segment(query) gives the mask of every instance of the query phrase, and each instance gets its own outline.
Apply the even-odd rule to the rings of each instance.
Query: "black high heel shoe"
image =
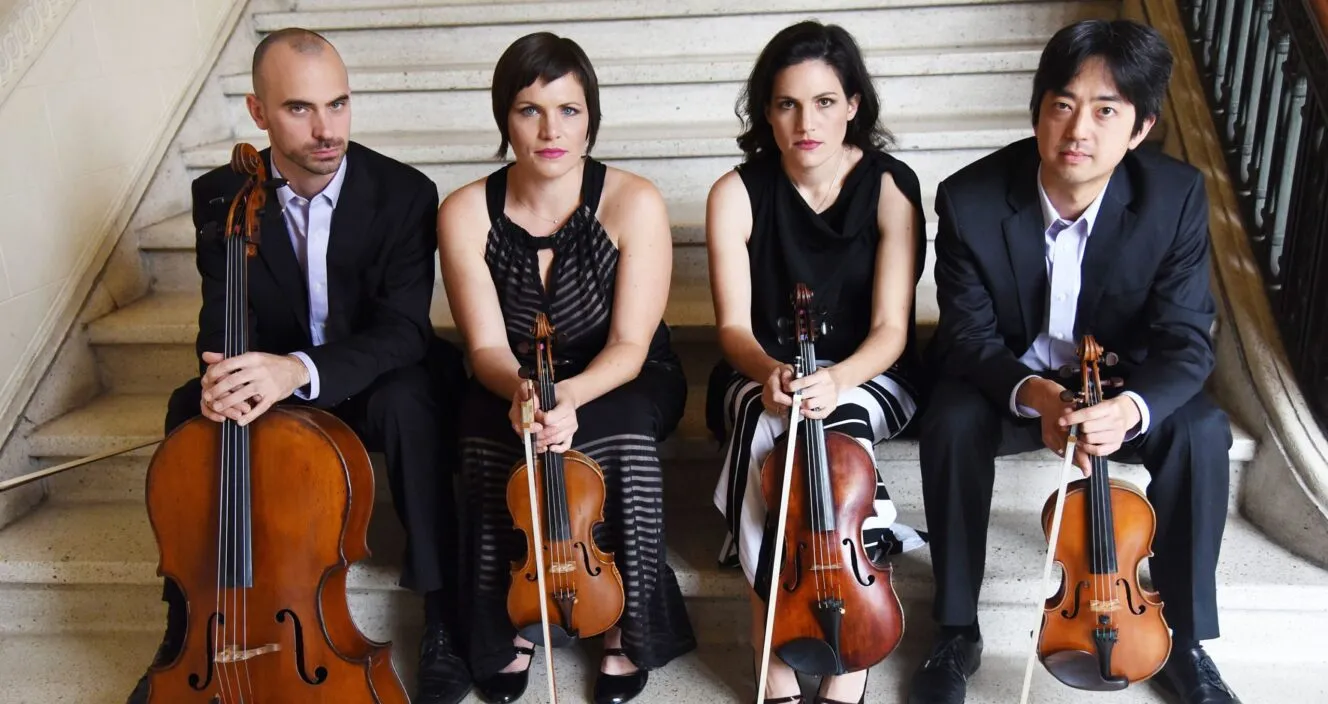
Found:
[[[526,668],[520,672],[502,673],[497,673],[488,678],[475,682],[475,687],[480,697],[491,704],[509,704],[516,701],[524,694],[528,683],[530,666],[533,661],[534,649],[526,647],[513,647],[516,655],[526,655],[531,656]]]
[[[818,693],[812,704],[852,704],[852,703],[828,698],[821,695]],[[865,704],[865,696],[867,688],[867,684],[869,677],[869,670],[867,674],[864,678],[862,695],[856,704]]]
[[[643,691],[648,681],[648,675],[647,671],[638,667],[636,672],[626,675],[614,675],[606,674],[601,670],[596,680],[593,696],[595,704],[622,704],[633,699]],[[603,656],[626,656],[623,648],[610,648],[604,650]]]
[[[759,704],[803,704],[804,699],[803,694],[799,693],[794,695],[777,698],[766,698]],[[759,675],[755,662],[752,663],[753,673],[754,689],[759,690],[759,682],[757,682]]]

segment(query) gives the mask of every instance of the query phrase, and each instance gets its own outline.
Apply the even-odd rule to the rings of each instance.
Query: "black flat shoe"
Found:
[[[428,626],[421,642],[416,693],[411,701],[415,704],[459,704],[471,690],[472,682],[467,664],[453,650],[448,632],[441,623]]]
[[[825,697],[819,694],[819,693],[813,701],[813,704],[853,704],[850,702],[846,702]],[[868,675],[864,677],[863,690],[857,704],[865,704],[865,697],[867,686],[867,681],[869,677],[869,671]]]
[[[514,647],[515,654],[532,656],[526,668],[520,672],[498,673],[490,677],[476,682],[475,685],[480,698],[491,704],[508,704],[517,700],[524,694],[528,683],[530,665],[533,661],[534,649],[525,647]]]
[[[593,697],[595,704],[622,704],[633,699],[643,691],[648,681],[648,672],[643,669],[638,669],[635,673],[624,675],[612,675],[600,672],[595,682]],[[604,651],[603,656],[626,656],[622,648],[611,648]]]
[[[966,693],[966,682],[976,671],[980,665],[983,642],[980,636],[974,641],[963,635],[955,635],[940,640],[916,672],[911,683],[908,700],[909,704],[963,704]]]
[[[1240,704],[1240,700],[1223,680],[1214,663],[1201,646],[1178,651],[1173,650],[1163,668],[1152,680],[1167,696],[1168,701],[1174,704]]]

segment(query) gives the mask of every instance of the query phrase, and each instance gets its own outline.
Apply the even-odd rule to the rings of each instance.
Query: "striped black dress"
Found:
[[[682,415],[687,387],[679,362],[670,345],[668,328],[662,321],[652,340],[644,368],[635,379],[578,408],[573,447],[601,465],[606,483],[605,521],[593,535],[600,548],[613,553],[624,584],[626,603],[620,622],[626,654],[638,667],[654,670],[697,645],[675,575],[666,562],[663,510],[663,480],[656,444],[674,430]],[[492,173],[486,184],[490,230],[484,256],[497,290],[510,345],[522,365],[534,365],[529,345],[536,312],[545,312],[556,332],[553,347],[557,380],[582,372],[607,343],[620,254],[595,216],[607,169],[601,162],[585,160],[581,206],[556,234],[535,238],[504,215],[507,168]],[[515,529],[506,504],[506,485],[513,465],[524,458],[522,443],[507,421],[510,399],[500,398],[473,381],[466,399],[461,423],[462,477],[467,506],[466,542],[473,571],[471,577],[469,651],[473,676],[481,680],[504,668],[513,658],[512,641],[515,634],[506,606],[511,561],[524,559],[525,537]],[[554,250],[547,290],[541,285],[537,255],[544,247]]]
[[[917,209],[915,287],[925,258],[925,231],[917,177],[906,164],[883,152],[867,151],[849,174],[835,202],[819,214],[807,204],[787,177],[776,154],[756,157],[737,168],[752,203],[753,226],[747,245],[750,264],[752,332],[768,355],[786,363],[794,362],[795,346],[780,337],[780,318],[790,317],[793,286],[804,282],[813,292],[815,305],[832,327],[816,342],[817,366],[829,366],[851,355],[865,339],[870,328],[877,250],[881,236],[877,216],[882,178],[887,172]],[[786,433],[788,417],[767,414],[761,402],[762,384],[743,376],[721,360],[710,377],[707,402],[707,426],[725,445],[725,458],[714,494],[715,505],[725,514],[729,532],[718,560],[723,564],[740,563],[749,582],[764,594],[772,554],[773,512],[768,512],[761,491],[761,467],[780,436]],[[869,449],[898,435],[916,413],[919,401],[916,347],[911,316],[905,352],[896,363],[859,387],[841,390],[837,407],[825,421],[825,429],[846,433]],[[874,561],[925,545],[925,536],[895,520],[897,513],[886,486],[886,478],[878,471],[874,514],[864,522],[862,543]]]

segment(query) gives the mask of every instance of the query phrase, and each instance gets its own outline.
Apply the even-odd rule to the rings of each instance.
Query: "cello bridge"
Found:
[[[214,661],[219,664],[226,664],[246,661],[255,658],[264,654],[276,652],[281,649],[280,644],[273,643],[258,648],[248,649],[239,649],[232,647],[223,648],[215,654]]]

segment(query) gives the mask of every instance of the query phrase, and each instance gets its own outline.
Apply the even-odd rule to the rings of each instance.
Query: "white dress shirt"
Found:
[[[305,273],[308,293],[310,335],[313,347],[326,343],[325,333],[328,310],[327,252],[333,215],[344,183],[347,167],[347,157],[343,157],[340,167],[328,185],[311,199],[305,199],[294,192],[289,185],[280,187],[276,192],[296,257]],[[319,371],[307,354],[297,351],[290,353],[303,363],[309,372],[308,391],[297,389],[294,395],[305,400],[314,400],[320,395]],[[271,168],[273,178],[282,178],[274,159]]]
[[[1074,329],[1081,283],[1081,264],[1086,247],[1107,189],[1101,191],[1078,219],[1071,223],[1063,219],[1050,200],[1041,182],[1041,171],[1039,167],[1037,183],[1044,218],[1045,260],[1049,282],[1044,327],[1031,346],[1020,358],[1020,362],[1036,371],[1052,370],[1078,362]],[[1147,405],[1139,395],[1126,390],[1123,395],[1130,397],[1139,409],[1141,423],[1137,432],[1132,429],[1124,436],[1127,441],[1147,431],[1150,419]],[[1017,403],[1017,394],[1022,385],[1037,375],[1031,375],[1018,382],[1011,394],[1009,404],[1012,413],[1025,418],[1040,417],[1037,410]]]

